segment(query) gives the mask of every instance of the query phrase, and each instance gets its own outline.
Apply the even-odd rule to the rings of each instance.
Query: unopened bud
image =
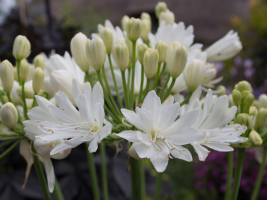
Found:
[[[158,2],[155,8],[155,12],[158,19],[160,15],[161,13],[162,12],[166,12],[167,10],[167,6],[165,2]]]
[[[129,53],[128,48],[126,44],[122,42],[118,43],[120,44],[117,44],[115,48],[114,47],[113,56],[115,61],[118,67],[121,71],[125,71],[127,68],[129,64]]]
[[[249,135],[249,138],[252,144],[256,146],[257,146],[261,145],[263,141],[262,140],[261,136],[254,130],[252,130]]]
[[[32,87],[25,86],[24,88],[25,98],[29,99],[33,99],[34,97],[34,92]],[[21,86],[17,88],[16,91],[17,95],[21,97],[22,97],[22,86]]]
[[[167,26],[169,24],[172,25],[173,25],[175,21],[175,18],[174,13],[168,10],[165,12],[161,12],[159,19],[160,22],[165,21]]]
[[[236,123],[243,125],[246,125],[247,123],[247,116],[244,114],[238,114],[236,118]]]
[[[99,37],[95,36],[92,41],[88,39],[86,45],[86,53],[90,66],[94,68],[97,71],[99,71],[102,67],[103,66],[106,59],[106,49],[103,40]]]
[[[14,77],[14,72],[13,65],[7,60],[5,60],[1,63],[0,68],[0,75],[2,83],[4,90],[9,94],[13,87]]]
[[[256,115],[258,111],[256,107],[254,106],[250,106],[249,110],[249,114],[252,115]]]
[[[141,15],[140,19],[142,20],[146,20],[144,19],[151,21],[151,18],[149,14],[145,12],[142,12]]]
[[[252,92],[252,89],[250,83],[249,83],[246,81],[240,81],[239,83],[235,85],[235,89],[239,90],[241,93],[245,91],[249,91]]]
[[[230,107],[234,106],[233,97],[232,99],[232,94],[229,94],[228,97],[229,103],[229,107]]]
[[[205,75],[205,65],[204,61],[196,59],[194,59],[189,66],[184,69],[183,74],[186,85],[190,93],[192,93],[196,90],[203,80]]]
[[[267,95],[265,94],[261,94],[259,97],[259,108],[267,108]]]
[[[74,77],[73,76],[69,71],[63,70],[56,70],[52,72],[50,76],[50,82],[52,87],[55,92],[61,91],[65,93],[68,97],[70,101],[71,101],[74,106],[75,104],[75,102],[72,93],[72,81]]]
[[[265,108],[261,108],[258,110],[257,119],[256,117],[257,124],[257,128],[261,128],[266,124],[267,116],[267,109]]]
[[[146,19],[142,20],[142,28],[141,35],[142,37],[145,41],[149,40],[148,36],[151,31],[151,21],[150,21]]]
[[[87,41],[87,37],[83,33],[79,32],[81,33],[78,33],[72,38],[70,46],[72,55],[76,63],[80,68],[83,72],[88,72],[89,68],[89,63],[86,54],[86,49],[85,45]]]
[[[144,66],[144,72],[146,76],[148,79],[152,78],[155,74],[157,70],[159,57],[158,51],[156,49],[152,49],[150,48],[145,51],[143,62]]]
[[[126,31],[126,26],[128,22],[130,19],[127,15],[124,15],[121,21],[122,30],[125,31]]]
[[[162,41],[160,39],[155,45],[155,49],[157,49],[159,53],[159,63],[161,63],[165,61],[166,59],[167,52],[168,48],[168,45]]]
[[[17,111],[15,107],[12,103],[8,102],[9,103],[6,103],[1,107],[0,114],[2,122],[5,126],[11,129],[12,129],[16,126],[18,119],[18,115]]]
[[[20,66],[20,73],[19,73],[21,81],[25,82],[27,80],[29,72],[29,65],[28,63],[25,59],[21,61]]]
[[[251,93],[248,94],[244,97],[243,102],[246,107],[250,107],[253,103],[254,99],[254,95]]]
[[[106,27],[102,29],[100,33],[100,36],[103,41],[106,48],[106,52],[107,54],[111,54],[113,47],[113,35],[112,31],[108,28],[107,29]]]
[[[140,19],[131,18],[128,22],[126,26],[126,29],[127,37],[130,41],[135,42],[141,35],[142,27],[142,23]]]
[[[13,56],[14,56],[16,60],[20,61],[26,58],[30,55],[31,51],[31,45],[29,41],[25,36],[20,35],[16,37],[13,45]]]
[[[44,57],[40,54],[38,55],[34,58],[33,65],[34,63],[35,68],[39,67],[43,69],[44,70],[45,65],[45,61]]]
[[[137,58],[142,65],[143,63],[143,61],[145,52],[148,48],[146,44],[141,44],[137,46]]]
[[[45,78],[44,71],[39,67],[37,67],[34,72],[32,80],[32,87],[35,94],[37,94],[41,89],[43,85],[44,79]]]
[[[232,91],[232,95],[233,101],[235,106],[239,106],[241,102],[241,94],[239,90],[235,89]]]
[[[217,95],[221,96],[226,95],[226,88],[222,85],[220,85],[215,89],[220,93]]]
[[[187,62],[188,54],[184,46],[177,42],[174,42],[168,47],[166,59],[167,65],[168,70],[171,76],[176,79],[183,71],[185,67]]]

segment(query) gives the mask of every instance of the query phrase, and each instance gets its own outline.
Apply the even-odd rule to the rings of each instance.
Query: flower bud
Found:
[[[188,89],[190,93],[192,93],[196,90],[203,80],[205,75],[205,65],[204,61],[196,59],[194,59],[188,67],[187,66],[183,72],[184,78]]]
[[[226,95],[226,88],[222,85],[220,85],[215,89],[220,93],[217,95],[221,96]]]
[[[236,123],[243,125],[245,125],[246,127],[247,121],[247,116],[244,114],[238,114],[236,118]]]
[[[243,102],[246,107],[250,107],[253,103],[254,99],[254,95],[251,93],[248,94],[244,97]]]
[[[142,12],[141,15],[140,19],[143,20],[149,20],[151,23],[151,18],[149,14],[145,12]]]
[[[167,10],[167,6],[165,2],[158,2],[155,8],[155,12],[158,19],[160,15],[161,13],[162,12],[166,12]]]
[[[14,56],[16,60],[20,61],[26,58],[30,55],[31,51],[31,45],[29,41],[25,36],[20,35],[16,37],[13,45],[13,56]]]
[[[38,55],[34,58],[33,63],[35,67],[35,68],[39,67],[43,69],[44,71],[45,61],[44,57],[40,54]]]
[[[142,23],[140,19],[131,18],[128,22],[126,26],[126,29],[127,37],[130,41],[134,42],[140,37],[142,29]]]
[[[1,80],[4,90],[8,93],[12,90],[14,79],[14,72],[13,65],[7,60],[5,60],[1,63],[0,68],[0,74]]]
[[[72,55],[75,61],[80,68],[83,72],[88,72],[90,66],[86,55],[86,46],[87,38],[82,32],[78,33],[72,38],[70,46]]]
[[[261,94],[259,97],[259,108],[267,108],[267,95],[265,94]]]
[[[241,93],[245,91],[249,91],[252,92],[252,89],[250,83],[249,83],[246,81],[240,81],[239,83],[235,85],[235,89],[239,90]]]
[[[260,108],[258,112],[256,120],[257,126],[257,128],[261,128],[266,124],[267,116],[267,109],[265,108]]]
[[[103,41],[100,37],[96,36],[97,37],[94,37],[92,41],[88,39],[86,43],[86,53],[90,66],[94,68],[97,71],[99,71],[102,67],[103,66],[106,59],[106,49]]]
[[[157,49],[159,53],[159,63],[161,63],[165,61],[166,59],[167,52],[168,48],[168,45],[162,41],[160,39],[155,45],[155,49]]]
[[[235,89],[232,91],[232,95],[233,101],[235,106],[239,106],[241,102],[241,94],[239,90]]]
[[[176,79],[183,71],[186,65],[188,55],[186,50],[184,46],[177,42],[174,42],[168,47],[166,59],[167,65],[168,70],[171,76]]]
[[[256,115],[257,113],[258,112],[256,107],[254,106],[250,106],[249,110],[249,114],[252,115]]]
[[[142,38],[146,41],[149,40],[148,36],[151,31],[151,21],[150,21],[146,19],[142,20],[142,27],[141,34]]]
[[[128,65],[129,65],[129,53],[128,48],[126,44],[122,42],[121,42],[114,48],[113,55],[114,59],[118,67],[121,71],[125,71],[126,70]]]
[[[44,71],[39,67],[37,67],[34,72],[33,78],[32,81],[32,87],[35,94],[37,94],[41,89],[43,85],[44,79],[45,78]]]
[[[137,58],[142,65],[143,63],[143,61],[145,52],[148,48],[146,44],[141,44],[137,46]]]
[[[113,35],[112,31],[108,28],[107,29],[106,27],[102,29],[100,33],[100,36],[103,41],[106,48],[106,50],[107,54],[111,54],[113,47]]]
[[[25,59],[21,61],[20,66],[20,70],[19,74],[21,81],[25,82],[27,79],[29,72],[29,65],[28,63]]]
[[[126,26],[128,22],[130,19],[127,15],[124,15],[121,21],[122,30],[125,31],[126,31]]]
[[[232,94],[229,94],[228,97],[229,103],[229,107],[230,107],[234,106],[233,97],[232,99]]]
[[[261,145],[263,141],[262,140],[261,136],[254,130],[252,130],[249,135],[249,138],[252,144],[256,146],[257,146]]]
[[[26,86],[24,87],[25,97],[25,98],[29,99],[33,99],[34,97],[34,92],[32,87]],[[22,97],[22,86],[21,86],[17,88],[16,91],[17,95],[21,97]]]
[[[17,110],[13,104],[9,102],[7,103],[6,103],[1,107],[0,114],[2,122],[5,126],[11,129],[12,129],[16,126],[18,119],[18,115]]]
[[[159,57],[158,51],[155,49],[148,48],[145,52],[143,60],[144,68],[144,72],[146,76],[148,79],[152,78],[155,74],[157,70]]]
[[[160,15],[159,20],[160,22],[165,21],[167,26],[169,24],[172,25],[173,25],[175,21],[175,18],[174,13],[168,10],[165,12],[161,12]]]
[[[56,70],[52,72],[50,76],[50,82],[52,87],[55,92],[61,91],[65,93],[68,97],[70,101],[71,101],[74,106],[75,104],[75,102],[72,95],[72,84],[73,76],[69,71],[63,70]]]

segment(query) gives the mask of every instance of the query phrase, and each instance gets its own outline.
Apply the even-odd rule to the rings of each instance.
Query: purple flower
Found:
[[[248,69],[248,68],[252,68],[253,66],[253,61],[249,59],[246,59],[244,62],[244,67]]]
[[[236,67],[238,67],[238,68],[242,66],[242,58],[238,56],[238,58],[237,56],[234,60]]]

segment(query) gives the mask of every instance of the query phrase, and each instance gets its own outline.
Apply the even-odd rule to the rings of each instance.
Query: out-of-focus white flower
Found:
[[[159,18],[161,13],[164,12],[168,11],[167,10],[167,4],[164,2],[158,2],[156,6],[155,7],[155,11],[157,18]]]
[[[238,53],[239,53],[242,48],[242,45],[240,41],[237,33],[232,30],[225,35],[225,36],[214,43],[204,51],[207,52],[208,57],[208,61],[221,61],[226,60],[233,57]]]
[[[126,32],[126,25],[130,19],[129,16],[125,15],[124,15],[121,20],[121,26],[124,32],[125,30]]]
[[[267,108],[267,95],[265,94],[261,94],[259,97],[259,106],[258,104],[259,108]]]
[[[45,57],[44,59],[43,55],[40,54],[38,55],[34,58],[33,63],[35,67],[35,68],[39,67],[44,70],[45,62]]]
[[[137,61],[135,67],[135,74],[134,85],[135,83],[134,88],[134,94],[138,94],[140,93],[141,77],[142,68],[140,63],[141,62]],[[147,83],[147,79],[145,75],[144,77],[143,84],[143,91],[145,88]]]
[[[167,9],[167,11],[165,12],[161,12],[159,18],[160,23],[163,21],[165,21],[166,24],[173,25],[175,21],[175,18],[174,13]]]
[[[173,103],[173,98],[161,104],[160,98],[156,95],[155,91],[151,91],[145,98],[141,108],[136,107],[136,112],[124,109],[120,109],[128,122],[138,128],[141,131],[124,131],[118,134],[121,137],[133,143],[129,151],[130,155],[137,156],[131,153],[135,153],[139,158],[149,158],[157,171],[162,172],[166,169],[170,156],[188,161],[192,161],[191,153],[181,145],[183,145],[197,141],[204,135],[191,127],[197,119],[198,113],[198,109],[193,110],[187,114],[175,121],[179,114],[179,103]]]
[[[108,28],[106,27],[102,29],[100,33],[100,36],[104,43],[106,48],[106,52],[107,54],[111,54],[111,53],[113,49],[113,32]]]
[[[183,105],[188,107],[182,114],[184,114],[192,109],[197,107],[200,111],[198,115],[197,120],[192,127],[203,133],[203,138],[195,142],[191,143],[199,157],[200,161],[204,161],[210,152],[206,147],[210,148],[214,150],[224,152],[233,151],[233,148],[228,145],[231,143],[243,143],[249,139],[239,136],[246,131],[247,127],[237,124],[226,125],[231,122],[235,116],[237,110],[236,105],[228,109],[229,103],[228,97],[225,95],[219,97],[219,98],[213,96],[210,88],[204,100],[204,105],[202,110],[202,104],[197,97],[200,93],[200,89],[198,89],[193,97],[193,94],[188,105]],[[214,104],[215,98],[217,98],[216,102]]]
[[[12,100],[15,104],[20,104],[21,103],[21,99],[18,95],[17,92],[16,92],[19,87],[19,83],[16,81],[15,82],[14,80],[13,87],[10,93]]]
[[[204,78],[201,84],[202,84],[203,87],[212,88],[214,88],[214,85],[220,82],[223,78],[222,76],[218,78],[215,78],[217,74],[217,70],[214,66],[214,64],[212,64],[208,63],[207,66]]]

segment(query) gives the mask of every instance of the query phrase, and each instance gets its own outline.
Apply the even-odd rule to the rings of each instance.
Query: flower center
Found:
[[[99,128],[98,126],[94,126],[91,130],[91,132],[97,132]]]

